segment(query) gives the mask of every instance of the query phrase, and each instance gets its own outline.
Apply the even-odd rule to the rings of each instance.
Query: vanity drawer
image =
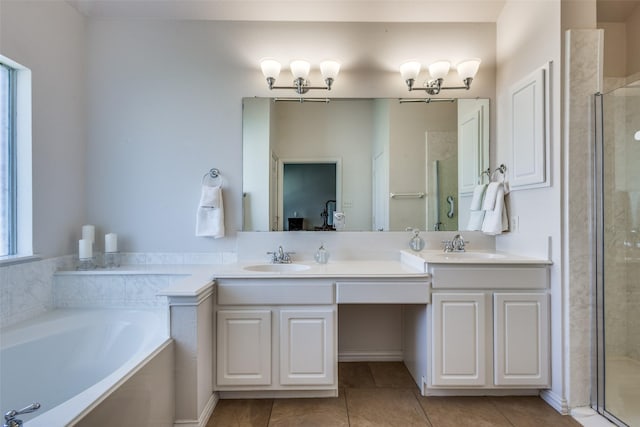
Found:
[[[305,304],[321,305],[334,304],[335,300],[333,282],[325,280],[303,279],[270,279],[225,279],[217,281],[217,296],[219,305],[282,305]]]
[[[548,266],[451,266],[439,265],[431,267],[430,272],[432,276],[432,285],[434,289],[544,289],[548,288]]]
[[[425,280],[421,281],[384,281],[379,282],[367,281],[349,281],[336,283],[336,299],[338,304],[367,304],[371,303],[382,304],[427,304],[430,300],[429,282]]]

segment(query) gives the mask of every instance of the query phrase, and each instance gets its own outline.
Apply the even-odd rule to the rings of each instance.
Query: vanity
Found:
[[[221,398],[246,397],[326,397],[338,395],[338,304],[417,304],[425,307],[429,300],[429,275],[397,261],[339,261],[325,264],[282,264],[282,270],[269,268],[270,264],[242,263],[219,274],[216,280],[215,322],[216,338],[215,384]]]
[[[491,252],[473,252],[445,253],[441,251],[423,251],[418,254],[402,250],[402,260],[417,267],[421,266],[431,279],[431,300],[424,319],[420,313],[408,312],[404,321],[415,329],[423,326],[426,340],[422,361],[410,368],[414,377],[419,379],[422,395],[486,393],[489,389],[497,394],[506,389],[506,395],[514,389],[542,389],[550,387],[550,306],[548,261],[538,259]]]
[[[423,394],[509,394],[517,390],[534,390],[548,388],[550,383],[548,261],[486,251],[445,254],[441,251],[414,252],[401,250],[400,261],[336,261],[323,265],[307,262],[279,266],[252,262],[240,262],[217,272],[214,308],[215,352],[215,388],[222,398],[290,397],[328,397],[338,395],[338,307],[343,304],[395,304],[402,305],[403,360]]]

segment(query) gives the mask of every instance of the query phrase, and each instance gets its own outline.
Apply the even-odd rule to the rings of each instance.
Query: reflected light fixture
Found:
[[[449,61],[443,60],[436,61],[428,66],[428,68],[431,79],[425,82],[423,87],[415,87],[414,84],[420,72],[421,66],[420,62],[414,61],[410,61],[403,63],[400,67],[400,72],[403,79],[406,83],[409,91],[422,90],[426,91],[430,95],[438,95],[442,89],[462,89],[469,90],[472,82],[478,70],[481,60],[475,58],[462,61],[456,65],[457,72],[463,82],[464,86],[454,86],[448,87],[442,86],[444,79],[449,72],[451,65]]]
[[[294,89],[298,95],[307,93],[310,90],[330,90],[340,70],[340,63],[330,60],[323,61],[320,65],[320,70],[326,86],[311,86],[307,79],[312,65],[308,62],[303,60],[295,60],[290,63],[290,70],[294,78],[292,86],[274,86],[281,70],[281,63],[272,59],[263,59],[260,64],[263,74],[267,81],[269,89]]]

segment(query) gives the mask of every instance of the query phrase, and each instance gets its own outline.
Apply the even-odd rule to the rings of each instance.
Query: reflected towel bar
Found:
[[[416,199],[424,198],[426,194],[423,192],[400,193],[392,193],[394,192],[390,193],[390,198],[418,198]]]

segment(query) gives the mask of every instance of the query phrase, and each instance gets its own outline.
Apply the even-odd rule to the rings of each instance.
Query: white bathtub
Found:
[[[18,416],[28,427],[59,427],[77,424],[106,399],[171,343],[166,320],[158,312],[139,310],[83,310],[55,310],[38,317],[0,331],[0,411],[4,413],[9,410],[22,408],[33,402],[38,402],[43,406],[32,414]]]

